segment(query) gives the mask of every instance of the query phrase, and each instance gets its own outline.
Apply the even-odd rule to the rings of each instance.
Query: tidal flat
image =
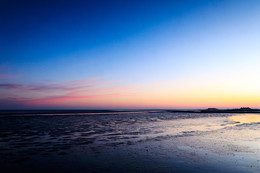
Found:
[[[206,172],[230,172],[243,173],[260,172],[260,114],[204,113],[175,113],[155,111],[141,111],[137,112],[113,112],[95,113],[39,114],[3,116],[0,119],[0,172],[104,172]]]

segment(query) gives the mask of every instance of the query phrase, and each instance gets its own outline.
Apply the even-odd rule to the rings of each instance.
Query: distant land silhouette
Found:
[[[240,107],[242,108],[226,109],[211,108],[203,109],[188,109],[184,110],[178,109],[137,109],[107,110],[83,110],[85,109],[80,110],[74,109],[76,110],[71,109],[71,110],[24,110],[0,110],[0,116],[17,115],[24,115],[22,114],[31,115],[37,115],[44,114],[49,115],[47,114],[60,115],[71,115],[73,114],[78,115],[83,114],[81,115],[88,114],[110,114],[117,113],[146,112],[151,113],[158,112],[162,112],[183,113],[260,113],[260,109],[252,109],[248,107]]]
[[[167,110],[170,112],[179,112],[196,113],[260,113],[260,109],[252,109],[248,107],[240,107],[242,108],[228,109],[223,109],[211,108],[199,110]]]

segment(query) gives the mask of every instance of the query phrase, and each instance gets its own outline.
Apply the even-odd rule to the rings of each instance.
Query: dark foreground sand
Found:
[[[214,114],[162,113],[158,112],[156,113],[139,112],[135,113],[118,113],[100,114],[55,116],[53,115],[5,117],[0,117],[0,167],[1,173],[8,172],[203,172],[260,172],[260,115],[256,114]]]

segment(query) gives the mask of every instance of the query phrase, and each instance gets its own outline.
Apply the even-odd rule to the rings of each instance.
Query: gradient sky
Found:
[[[120,0],[88,0],[82,1],[54,0],[38,0],[24,1],[0,0],[0,109],[71,108],[89,109],[126,108],[204,108],[210,107],[229,108],[247,106],[260,109],[260,0],[254,0],[201,0]]]

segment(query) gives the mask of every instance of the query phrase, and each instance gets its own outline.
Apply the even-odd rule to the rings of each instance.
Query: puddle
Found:
[[[260,123],[260,114],[246,114],[242,115],[230,116],[229,119],[230,121],[236,123],[240,124],[244,124],[248,123],[246,124],[255,123]]]

